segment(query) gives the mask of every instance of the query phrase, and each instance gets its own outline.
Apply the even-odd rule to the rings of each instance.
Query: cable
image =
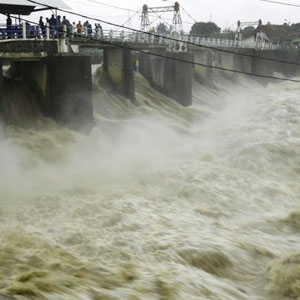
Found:
[[[231,69],[216,66],[203,64],[203,63],[196,62],[168,56],[161,54],[147,51],[149,50],[144,50],[132,47],[127,45],[115,43],[113,42],[99,40],[91,37],[79,35],[79,34],[74,33],[74,35],[88,40],[95,41],[102,44],[112,45],[119,48],[124,49],[126,49],[138,52],[147,55],[151,55],[153,56],[180,62],[204,67],[233,73],[241,74],[250,76],[270,79],[277,80],[285,81],[294,82],[300,83],[300,80],[293,79],[289,78],[282,78],[274,76],[264,75],[247,72]],[[25,19],[12,16],[10,17],[27,22],[31,22],[29,21]],[[58,32],[61,33],[68,33],[68,32],[60,29]],[[39,25],[39,23],[33,22],[30,23],[37,25]]]
[[[129,9],[113,5],[97,1],[93,0],[86,0],[89,2],[95,3],[105,6],[110,7],[116,9],[128,11],[135,12],[134,10]]]
[[[96,8],[94,7],[99,7],[99,5],[95,5],[97,6],[93,5],[84,3],[84,4],[81,2],[74,0],[69,0],[69,1],[80,5],[86,7],[91,7]],[[119,18],[124,17],[124,13],[123,15],[115,15],[111,16],[105,15],[107,16],[97,16],[100,17],[104,17],[115,18]]]
[[[221,52],[228,53],[241,56],[255,58],[263,60],[271,61],[275,62],[300,66],[300,63],[278,60],[270,58],[257,56],[255,55],[244,53],[234,52],[234,51],[218,48],[201,44],[196,44],[188,41],[184,41],[184,43],[188,45],[196,46],[202,48],[213,50]],[[33,0],[28,0],[28,2],[48,7],[50,9],[56,9],[60,11],[78,16],[88,19],[96,21],[101,22],[108,25],[125,29],[130,30],[134,32],[141,33],[160,38],[161,36],[154,33],[141,31],[141,30],[134,29],[126,26],[123,26],[110,22],[96,18],[92,18],[88,16],[73,12],[69,12],[63,9],[56,8],[48,5],[43,4]],[[178,39],[173,38],[164,36],[165,37],[161,37],[164,39],[181,43],[183,41]]]
[[[162,15],[165,13],[161,13],[160,15],[156,14],[156,18],[150,22],[150,26],[151,25],[159,19],[164,22],[162,23],[166,23],[165,22],[162,18]],[[169,25],[167,21],[166,24],[170,26],[170,23]]]
[[[287,6],[298,7],[300,8],[300,5],[293,4],[289,3],[280,2],[278,1],[264,0],[259,0],[259,1],[271,3],[283,5]]]
[[[129,18],[126,22],[121,25],[122,28],[124,26],[132,20],[135,15],[136,17],[136,14],[140,12],[140,9],[138,10],[130,17]]]
[[[183,10],[190,18],[191,19],[196,23],[197,23],[196,19],[191,16],[183,7],[181,4],[182,11]]]

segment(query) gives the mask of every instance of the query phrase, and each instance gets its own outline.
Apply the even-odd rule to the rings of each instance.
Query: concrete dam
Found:
[[[161,46],[148,46],[146,51],[144,46],[136,48],[138,51],[130,49],[130,46],[118,47],[111,45],[93,43],[89,46],[104,51],[103,68],[108,81],[115,92],[135,101],[135,87],[134,72],[139,71],[154,89],[178,102],[183,106],[192,106],[192,83],[194,79],[204,85],[213,86],[215,74],[234,78],[236,74],[225,69],[248,74],[271,77],[275,74],[290,78],[297,75],[299,71],[300,54],[296,51],[265,50],[224,48],[214,49],[191,46],[188,51],[171,51]],[[0,44],[0,111],[5,123],[9,123],[8,115],[15,89],[25,84],[35,98],[36,104],[44,116],[51,118],[76,130],[90,130],[93,126],[93,96],[92,89],[91,56],[79,54],[81,44],[75,45],[73,53],[67,53],[58,41],[6,40]],[[270,78],[255,77],[258,81],[271,80]],[[9,67],[6,73],[3,66]],[[19,110],[14,106],[13,110]],[[84,48],[88,46],[83,43]]]
[[[181,35],[179,42],[164,36],[149,35],[149,31],[140,32],[104,31],[103,36],[99,27],[89,35],[88,28],[76,36],[72,33],[39,29],[39,37],[20,21],[14,32],[0,32],[0,300],[80,300],[206,300],[227,299],[248,300],[259,299],[270,300],[299,299],[300,241],[299,228],[300,169],[299,50],[285,49],[275,42],[258,46],[253,39],[240,41]]]

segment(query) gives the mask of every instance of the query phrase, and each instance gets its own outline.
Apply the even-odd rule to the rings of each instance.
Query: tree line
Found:
[[[192,25],[189,33],[190,35],[208,38],[212,38],[229,39],[233,40],[235,38],[236,30],[227,28],[222,30],[219,26],[213,22],[197,22]],[[274,25],[269,23],[263,26],[264,31],[271,40],[276,41],[289,41],[296,38],[296,37],[300,37],[300,23],[292,24],[291,25],[286,23],[282,25]],[[156,28],[156,32],[162,35],[166,35],[170,33],[170,27],[164,23],[160,23]],[[242,35],[244,39],[246,39],[253,35],[256,28],[253,26],[247,26],[241,30]]]
[[[235,35],[235,30],[227,29],[223,30],[219,27],[213,22],[197,22],[193,24],[189,33],[190,35],[208,38],[217,38],[230,39],[234,39]],[[170,29],[169,26],[164,23],[160,23],[156,28],[157,33],[162,35],[166,35],[170,33]],[[253,26],[248,26],[242,30],[242,33],[245,38],[251,36],[255,29]]]

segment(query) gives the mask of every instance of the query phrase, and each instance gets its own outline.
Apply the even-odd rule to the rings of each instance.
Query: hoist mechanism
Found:
[[[263,48],[265,44],[265,43],[270,41],[266,35],[263,31],[263,26],[261,18],[259,21],[249,22],[242,22],[238,21],[237,24],[237,28],[235,36],[235,40],[234,43],[235,47],[240,47],[242,42],[243,37],[242,36],[242,28],[249,26],[256,26],[255,32],[254,30],[255,36],[256,48]]]
[[[174,2],[176,3],[172,6],[156,7],[149,7],[146,4],[143,6],[141,20],[141,30],[147,32],[151,31],[150,25],[149,14],[156,13],[161,13],[172,12],[174,13],[172,25],[171,29],[171,33],[176,32],[181,33],[182,29],[182,21],[180,11],[180,6],[178,2]]]
[[[180,6],[178,2],[174,2],[176,3],[172,6],[156,7],[148,7],[146,4],[143,6],[141,20],[141,31],[148,32],[155,32],[150,27],[151,24],[149,18],[149,14],[155,14],[160,13],[173,12],[173,19],[172,24],[170,28],[170,35],[174,40],[169,40],[168,45],[168,50],[177,52],[180,51],[187,51],[187,46],[184,42],[182,37],[183,31],[182,21],[180,11]]]

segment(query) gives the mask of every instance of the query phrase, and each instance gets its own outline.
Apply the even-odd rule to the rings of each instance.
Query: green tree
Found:
[[[251,26],[246,26],[248,27],[245,27],[242,31],[243,38],[246,39],[250,37],[253,33],[255,31],[255,27]]]
[[[165,23],[161,23],[157,26],[156,31],[157,33],[163,35],[165,35],[169,33],[169,31],[168,27]]]
[[[195,22],[190,31],[190,34],[196,36],[200,36],[209,37],[216,36],[220,33],[221,29],[215,23],[211,22]]]
[[[232,40],[235,38],[235,33],[236,35],[235,31],[233,31],[229,29],[225,29],[221,32],[223,33],[220,33],[219,38],[223,39],[227,39]]]

